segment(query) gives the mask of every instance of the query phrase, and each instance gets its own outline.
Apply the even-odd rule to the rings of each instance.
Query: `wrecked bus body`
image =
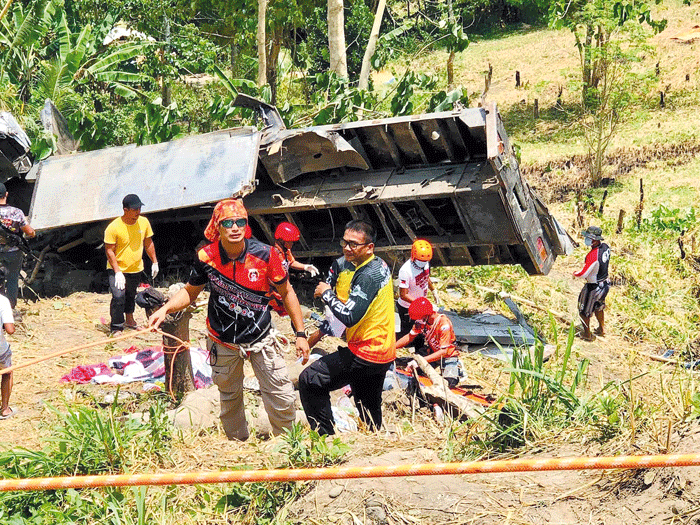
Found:
[[[557,255],[565,253],[568,237],[523,179],[496,106],[288,130],[274,107],[241,95],[236,103],[261,113],[264,129],[238,128],[139,147],[133,145],[48,158],[34,165],[26,175],[20,174],[16,199],[21,193],[32,195],[28,215],[34,228],[42,234],[36,247],[97,270],[104,265],[103,259],[94,256],[101,246],[103,228],[111,218],[121,215],[121,198],[128,193],[138,193],[153,227],[160,257],[167,268],[186,253],[192,255],[216,201],[234,195],[244,196],[254,236],[271,243],[275,226],[284,219],[297,225],[302,235],[294,254],[300,258],[327,258],[339,256],[344,223],[354,218],[367,218],[378,228],[376,251],[398,268],[416,237],[427,238],[435,248],[434,265],[469,265],[520,264],[530,275],[547,274]]]

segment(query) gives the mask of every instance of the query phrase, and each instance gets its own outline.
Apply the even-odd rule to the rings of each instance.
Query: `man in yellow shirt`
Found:
[[[111,328],[112,332],[119,332],[126,328],[138,328],[134,316],[136,290],[140,280],[140,274],[144,270],[143,257],[144,248],[152,263],[151,275],[154,280],[159,270],[154,244],[152,240],[153,233],[149,220],[140,215],[143,204],[136,194],[128,194],[123,199],[123,215],[113,220],[105,230],[104,241],[109,273],[109,282],[112,299],[110,304]]]

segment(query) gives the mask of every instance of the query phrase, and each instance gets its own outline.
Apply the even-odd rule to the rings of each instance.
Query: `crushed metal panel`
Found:
[[[165,143],[138,147],[131,145],[48,159],[39,168],[29,216],[33,229],[40,230],[108,219],[122,214],[122,198],[129,193],[137,193],[145,205],[144,210],[150,213],[211,203],[238,194],[252,192],[258,157],[260,133],[252,128],[245,128],[189,137]]]
[[[270,137],[265,137],[261,150],[261,160],[271,178],[278,184],[285,183],[301,174],[343,167],[347,167],[365,170],[369,167],[362,156],[344,139],[338,133],[318,131],[313,129],[297,131],[283,130]]]

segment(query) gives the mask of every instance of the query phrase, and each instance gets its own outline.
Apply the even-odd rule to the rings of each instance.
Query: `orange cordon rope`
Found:
[[[29,361],[0,370],[0,375],[7,374],[15,370],[34,365],[43,361],[58,357],[77,351],[126,339],[132,338],[139,335],[151,332],[153,329],[149,328],[145,328],[132,333],[107,339],[105,339],[59,351],[33,359]]]
[[[307,481],[312,480],[441,475],[566,470],[603,469],[635,469],[659,467],[700,466],[700,454],[675,454],[670,455],[601,457],[500,460],[456,463],[421,464],[391,466],[323,468],[208,472],[86,476],[0,480],[0,491],[73,489],[101,487],[222,483]]]

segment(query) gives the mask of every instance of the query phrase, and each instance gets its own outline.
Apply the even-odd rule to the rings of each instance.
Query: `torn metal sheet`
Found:
[[[132,145],[52,158],[40,163],[29,215],[30,221],[35,231],[109,219],[122,214],[122,198],[129,193],[137,193],[144,203],[144,211],[150,213],[202,205],[235,195],[243,195],[252,191],[258,158],[260,132],[251,128],[244,128],[189,137],[165,143],[137,147]]]
[[[260,147],[267,153],[261,159],[268,173],[276,183],[284,183],[302,174],[312,172],[343,167],[347,168],[368,169],[368,165],[363,158],[349,143],[336,133],[313,130],[284,130],[272,137],[266,139]]]
[[[10,178],[26,174],[31,169],[33,158],[30,152],[31,142],[28,136],[17,122],[13,115],[8,112],[0,112],[0,182],[4,182]]]
[[[517,345],[523,345],[530,346],[536,343],[536,339],[532,333],[515,321],[499,314],[485,312],[468,317],[460,316],[456,313],[448,310],[442,311],[452,322],[457,343],[461,344],[480,345],[495,342],[499,344],[508,346]]]

